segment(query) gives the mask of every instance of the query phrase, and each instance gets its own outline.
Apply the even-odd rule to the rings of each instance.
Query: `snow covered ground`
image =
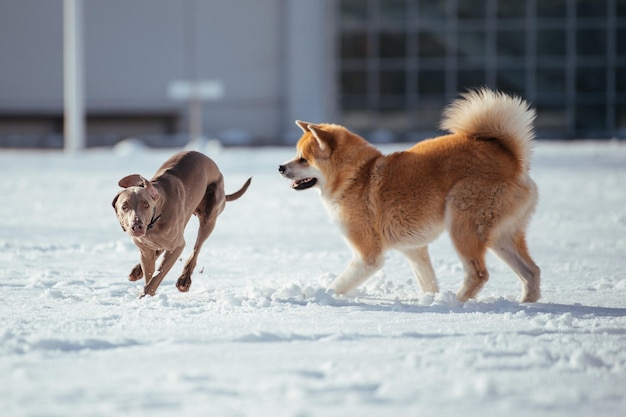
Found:
[[[5,416],[422,416],[506,415],[511,416],[626,416],[626,143],[598,143],[537,143],[532,173],[540,188],[541,200],[529,232],[530,250],[543,271],[542,298],[538,304],[519,304],[520,284],[507,267],[495,257],[488,258],[493,276],[477,300],[460,305],[453,297],[462,280],[462,269],[445,234],[430,247],[442,292],[436,295],[421,295],[402,256],[390,252],[385,267],[352,298],[330,297],[323,289],[350,259],[350,253],[335,226],[331,224],[315,191],[296,192],[277,174],[277,165],[293,156],[293,148],[208,150],[225,175],[227,193],[238,189],[248,176],[255,176],[247,195],[228,205],[201,254],[190,293],[181,294],[173,286],[183,263],[176,264],[153,298],[136,299],[143,285],[125,280],[139,252],[117,224],[111,205],[120,177],[134,172],[150,176],[173,151],[137,149],[91,150],[77,156],[50,153],[0,151],[0,413]],[[196,219],[187,228],[188,243],[195,238]]]

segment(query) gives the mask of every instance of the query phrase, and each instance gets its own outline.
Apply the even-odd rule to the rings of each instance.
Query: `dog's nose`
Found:
[[[133,225],[131,227],[132,230],[136,232],[144,230],[143,229],[143,224],[139,223],[133,223]]]
[[[284,174],[284,173],[286,169],[287,168],[283,165],[280,165],[278,168],[280,174]]]

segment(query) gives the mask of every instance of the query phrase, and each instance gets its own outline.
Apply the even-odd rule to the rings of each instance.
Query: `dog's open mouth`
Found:
[[[317,179],[315,178],[304,178],[306,179],[295,180],[292,184],[292,188],[295,190],[304,190],[312,187],[317,183]]]

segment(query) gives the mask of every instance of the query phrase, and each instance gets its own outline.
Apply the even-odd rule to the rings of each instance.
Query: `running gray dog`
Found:
[[[114,198],[112,204],[122,229],[127,232],[140,251],[140,263],[133,268],[128,277],[131,282],[145,277],[145,284],[142,296],[155,294],[159,285],[181,254],[185,246],[184,230],[192,214],[198,215],[199,229],[192,254],[185,263],[182,274],[175,285],[181,293],[189,291],[192,275],[201,246],[213,231],[218,216],[224,210],[226,202],[238,199],[245,193],[251,182],[250,177],[239,191],[229,195],[225,195],[223,176],[214,161],[199,152],[189,151],[175,154],[162,165],[151,180],[135,174],[124,177],[118,183],[123,189]],[[162,254],[163,259],[155,275],[156,261]]]

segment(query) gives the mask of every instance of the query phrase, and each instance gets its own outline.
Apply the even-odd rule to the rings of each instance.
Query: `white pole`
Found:
[[[189,131],[190,137],[188,146],[198,148],[202,142],[203,138],[203,110],[202,99],[199,94],[198,89],[198,81],[193,79],[191,88],[192,92],[189,103]]]
[[[85,118],[83,84],[82,29],[82,0],[64,0],[63,5],[64,32],[63,36],[64,46],[64,148],[66,152],[73,153],[85,148]]]
[[[198,148],[202,140],[203,118],[202,98],[200,97],[199,86],[197,39],[197,4],[196,0],[192,0],[186,3],[186,24],[187,28],[186,35],[187,51],[186,71],[190,85],[190,91],[188,111],[189,125],[189,142],[187,146],[191,148]]]

